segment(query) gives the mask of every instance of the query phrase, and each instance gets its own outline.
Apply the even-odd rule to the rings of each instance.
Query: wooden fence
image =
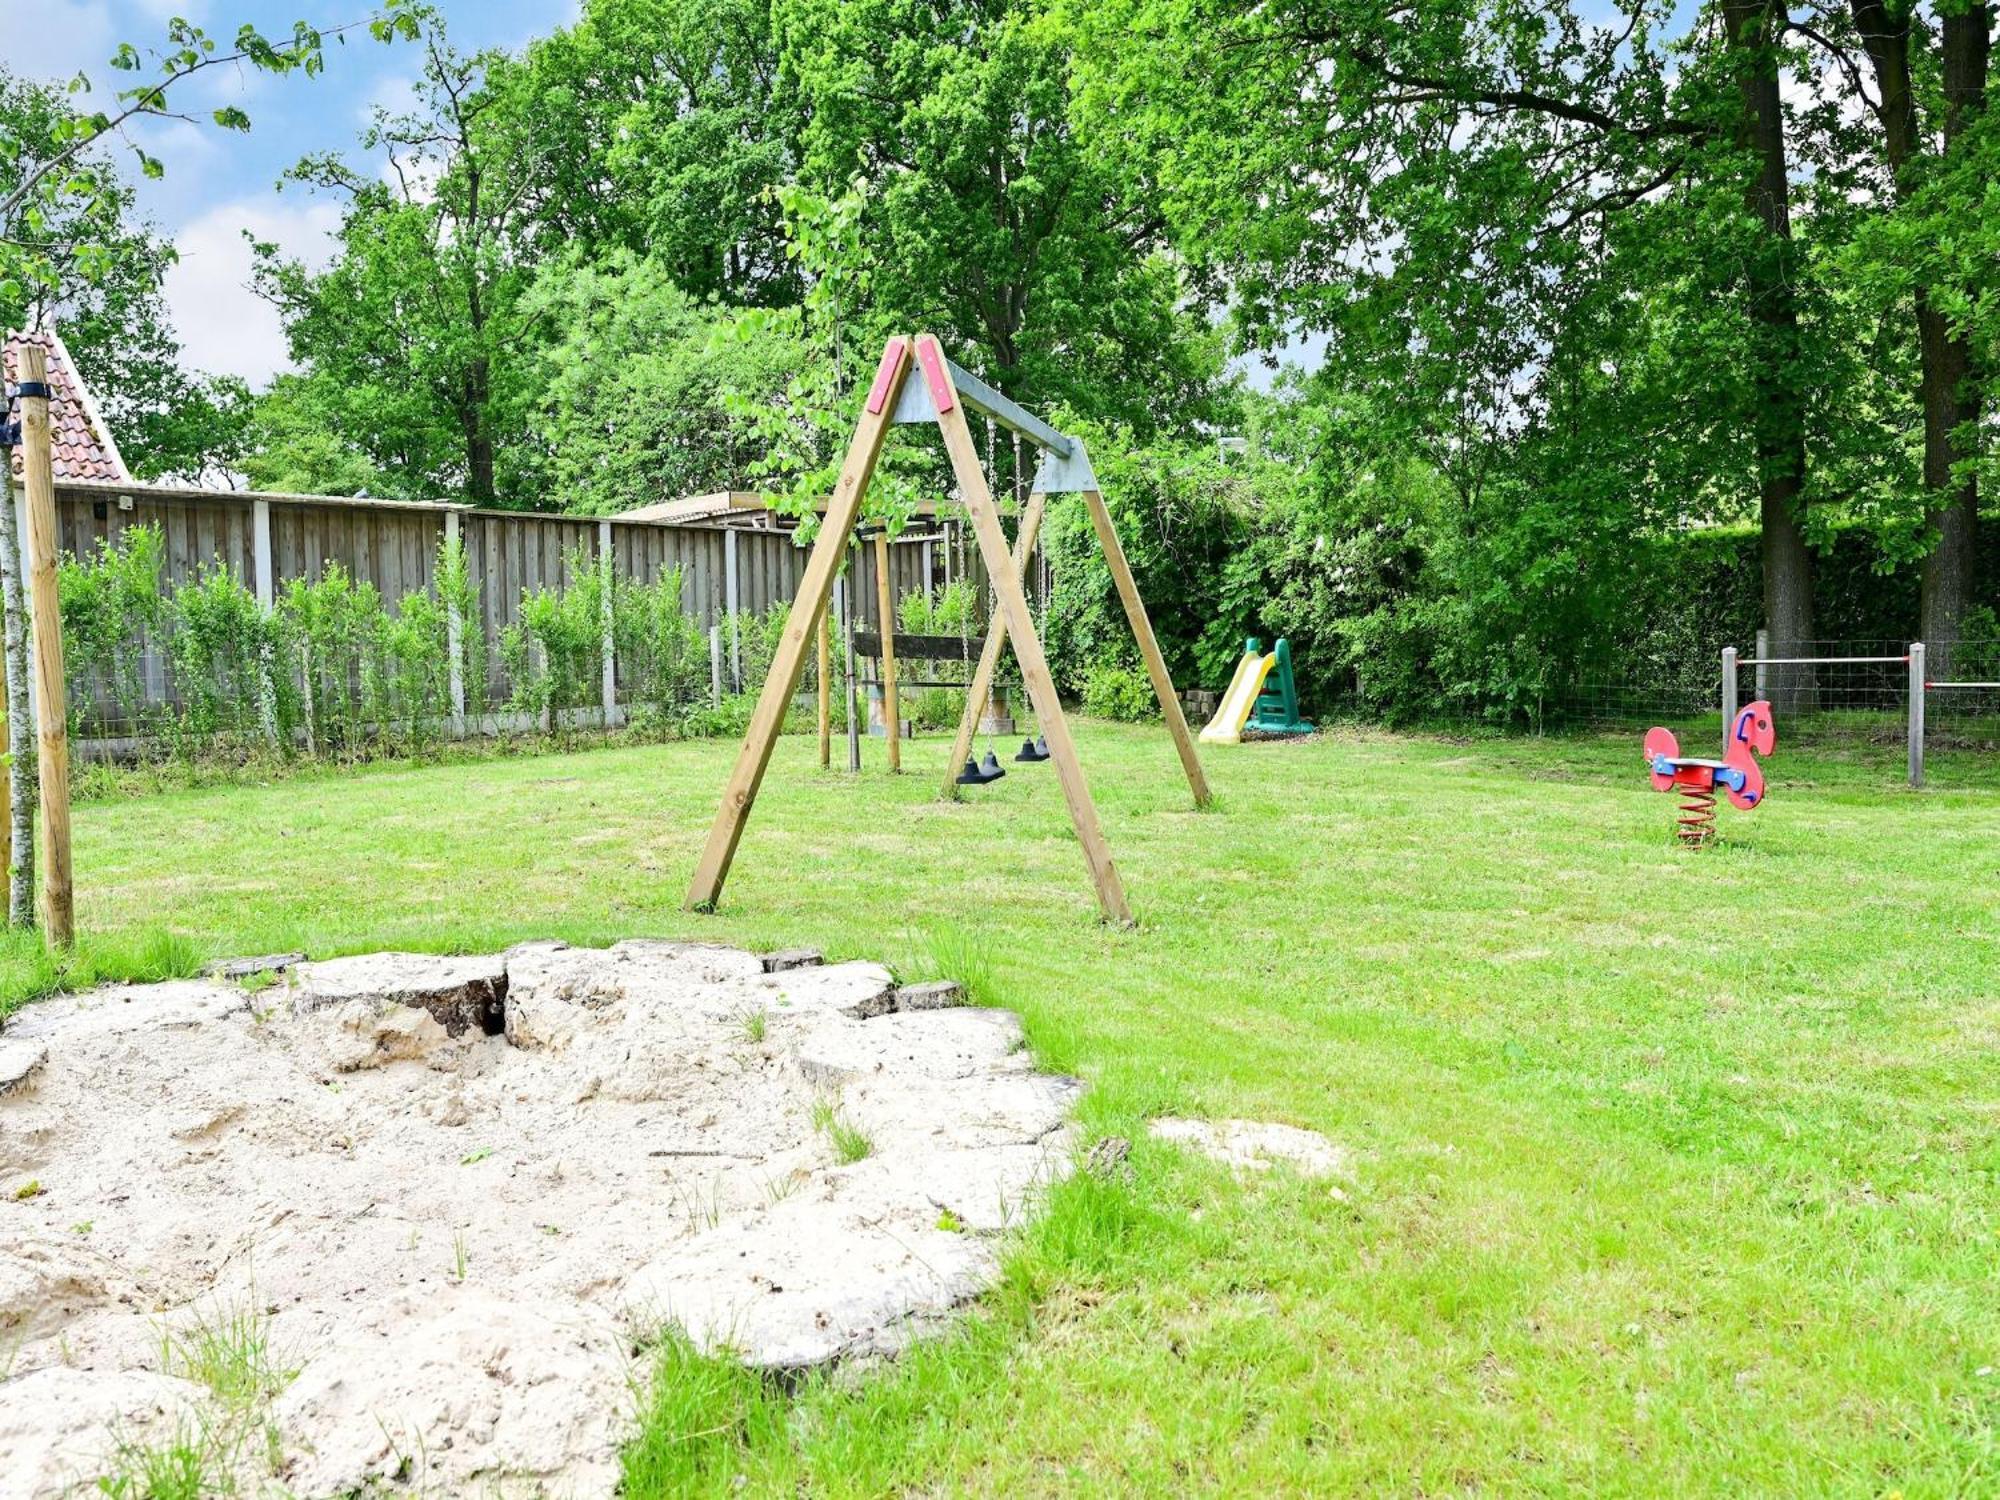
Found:
[[[706,629],[738,609],[760,613],[795,596],[808,553],[787,532],[487,510],[439,503],[190,490],[164,487],[69,484],[56,488],[59,546],[79,558],[134,526],[157,525],[164,539],[166,588],[173,588],[226,565],[268,608],[290,579],[317,579],[331,562],[376,589],[391,612],[406,594],[431,589],[439,549],[448,538],[459,537],[479,596],[480,619],[466,622],[466,650],[485,649],[489,690],[496,702],[510,691],[499,651],[501,632],[518,618],[524,592],[568,585],[567,561],[586,558],[590,567],[608,550],[615,574],[649,585],[674,566],[681,569],[683,610]],[[954,520],[927,524],[890,548],[891,583],[896,598],[949,583],[962,567],[984,589],[977,548],[963,542]],[[847,587],[861,623],[873,624],[875,589],[873,548],[853,548]],[[149,708],[173,701],[165,666],[153,660],[144,674]],[[99,731],[113,728],[109,701],[99,701],[95,717]],[[616,670],[604,689],[607,714],[616,718]]]

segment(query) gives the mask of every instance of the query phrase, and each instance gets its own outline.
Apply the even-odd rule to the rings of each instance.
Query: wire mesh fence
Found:
[[[1927,652],[1925,724],[1927,739],[1932,748],[2000,752],[2000,638],[1960,639],[1948,652],[1933,647]]]
[[[1837,638],[1784,641],[1759,634],[1755,640],[1733,644],[1684,640],[1593,667],[1568,686],[1535,701],[1511,717],[1533,729],[1639,733],[1656,723],[1674,728],[1689,751],[1711,739],[1718,752],[1728,711],[1759,698],[1771,701],[1782,745],[1829,751],[1880,770],[1882,775],[1938,785],[1992,784],[2000,766],[2000,638],[1963,638],[1946,651],[1905,640]],[[1734,692],[1728,680],[1725,646],[1735,654]]]

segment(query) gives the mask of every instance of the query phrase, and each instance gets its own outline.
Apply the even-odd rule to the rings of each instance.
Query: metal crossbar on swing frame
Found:
[[[1002,647],[1010,638],[1105,920],[1129,925],[1129,909],[1027,604],[1023,575],[1049,494],[1079,493],[1085,502],[1197,805],[1207,807],[1212,797],[1180,704],[1083,445],[1053,428],[950,362],[931,334],[889,339],[830,499],[797,594],[689,888],[686,906],[693,910],[714,910],[728,875],[813,638],[825,639],[821,622],[889,426],[934,421],[944,442],[998,604],[971,684],[943,795],[957,795],[950,777],[965,756]],[[1011,558],[966,416],[970,407],[1039,448],[1041,457]],[[909,380],[914,363],[922,378]]]

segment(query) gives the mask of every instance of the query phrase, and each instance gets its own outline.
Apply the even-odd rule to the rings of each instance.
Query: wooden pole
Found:
[[[1106,561],[1112,573],[1128,619],[1177,750],[1197,807],[1207,807],[1213,798],[1179,700],[1114,525],[1100,491],[1092,489],[1083,494]]]
[[[39,343],[23,342],[20,346],[22,427],[30,554],[30,583],[37,703],[39,785],[45,868],[44,913],[50,943],[63,948],[74,943],[66,693],[56,565],[57,543],[46,354]]]
[[[831,725],[831,681],[830,621],[826,610],[821,610],[817,626],[817,716],[819,763],[822,770],[830,769]]]
[[[962,494],[966,502],[985,568],[997,595],[1041,732],[1047,743],[1105,920],[1130,926],[1132,918],[1051,677],[1036,634],[1021,581],[1014,567],[961,402],[950,388],[932,385],[940,429]],[[928,371],[945,371],[944,355],[928,334],[918,336],[920,358]]]
[[[901,725],[894,645],[895,623],[890,576],[889,550],[886,531],[877,531],[874,541],[878,619],[882,645],[881,652],[883,710],[888,749],[888,762],[891,773],[900,773],[900,751]]]
[[[991,622],[974,672],[945,773],[942,796],[949,801],[961,797],[956,778],[971,750],[978,720],[989,697],[1000,653],[1006,641],[1005,617],[997,610]],[[1033,555],[1046,505],[1046,496],[1038,490],[1029,496],[1018,530],[1012,562],[1018,575],[1024,577],[1028,559]]]
[[[826,512],[748,730],[691,882],[686,904],[692,910],[712,910],[719,898],[802,668],[808,633],[823,611],[893,415],[896,400],[909,366],[911,349],[908,339],[890,339]]]

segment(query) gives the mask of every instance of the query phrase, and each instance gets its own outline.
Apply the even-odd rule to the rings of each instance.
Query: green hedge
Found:
[[[1819,639],[1838,642],[1909,641],[1918,637],[1920,573],[1914,562],[1890,572],[1879,571],[1884,556],[1873,531],[1863,525],[1840,526],[1814,558],[1815,631]],[[1758,532],[1747,526],[1693,532],[1661,544],[1662,577],[1700,618],[1713,621],[1716,644],[1752,645],[1762,617]],[[1981,529],[1979,571],[1989,609],[2000,594],[2000,518],[1988,518]]]
[[[1529,725],[1712,703],[1722,646],[1752,647],[1762,613],[1758,534],[1747,526],[1662,535],[1641,501],[1618,494],[1586,513],[1567,500],[1494,484],[1468,503],[1421,464],[1318,440],[1305,460],[1224,459],[1211,450],[1133,447],[1112,435],[1091,444],[1105,493],[1175,681],[1189,687],[1224,688],[1246,636],[1290,639],[1304,710],[1315,718],[1350,713],[1396,723],[1443,717]],[[1133,711],[1120,689],[1139,665],[1115,590],[1081,501],[1069,496],[1052,504],[1044,535],[1056,578],[1047,623],[1049,651],[1063,691],[1105,712]],[[1879,571],[1887,554],[1866,526],[1835,528],[1815,554],[1817,635],[1828,642],[1909,641],[1917,628],[1918,567]],[[1982,529],[1982,574],[1989,606],[2000,578],[2000,523]],[[1969,633],[1993,633],[1990,612]]]

